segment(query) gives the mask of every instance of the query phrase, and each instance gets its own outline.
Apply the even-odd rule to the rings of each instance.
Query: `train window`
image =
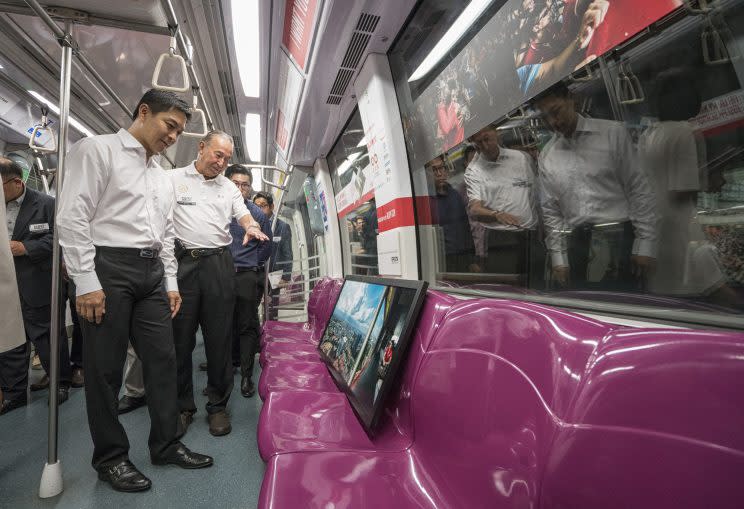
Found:
[[[431,27],[422,35],[437,2],[423,1],[389,54],[399,100],[416,202],[421,247],[422,274],[432,285],[520,295],[534,301],[701,323],[738,323],[744,308],[744,99],[741,39],[744,22],[744,6],[733,2],[684,2],[680,0],[640,1],[509,0],[480,18],[478,31],[449,49],[430,71],[419,72],[451,26]]]
[[[369,157],[360,114],[357,108],[327,158],[332,179],[340,223],[345,275],[353,274],[360,275],[378,275],[377,235],[378,225],[374,194],[374,186]]]

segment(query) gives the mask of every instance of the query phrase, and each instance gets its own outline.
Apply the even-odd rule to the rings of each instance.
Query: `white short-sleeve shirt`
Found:
[[[224,175],[219,175],[213,179],[204,179],[193,163],[188,166],[172,170],[170,175],[175,195],[174,222],[176,238],[180,239],[184,246],[189,249],[198,248],[215,248],[229,245],[232,240],[229,228],[232,218],[238,220],[249,213],[239,189]]]
[[[481,155],[472,161],[466,170],[465,175],[468,201],[478,200],[482,201],[484,206],[492,210],[509,213],[520,220],[521,228],[528,229],[534,229],[537,224],[537,218],[534,189],[535,174],[531,158],[523,152],[511,149],[501,148],[499,158],[495,161],[490,161]],[[486,227],[492,229],[514,229],[516,227],[495,223],[482,223]]]

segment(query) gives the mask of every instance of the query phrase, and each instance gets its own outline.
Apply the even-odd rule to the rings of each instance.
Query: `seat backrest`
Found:
[[[581,374],[595,347],[613,329],[609,325],[566,312],[534,304],[496,299],[477,299],[455,305],[442,322],[422,360],[411,392],[414,429],[413,454],[437,499],[435,504],[447,507],[537,507],[541,475],[558,422],[568,409],[577,389]]]
[[[330,277],[324,277],[317,281],[310,294],[307,305],[307,314],[308,318],[307,325],[311,330],[314,329],[318,316],[319,311],[328,293],[332,280]]]
[[[316,343],[318,343],[330,318],[343,285],[343,279],[329,278],[328,285],[325,293],[318,304],[315,319],[312,325],[312,340]]]
[[[384,417],[374,441],[378,442],[392,439],[392,437],[403,437],[410,443],[413,437],[413,426],[410,403],[413,384],[425,353],[429,349],[432,339],[447,314],[458,301],[455,297],[438,291],[428,290],[414,328],[405,360],[398,379],[395,383],[395,392],[391,394],[386,405]]]
[[[741,486],[744,461],[744,334],[687,330],[634,329],[617,331],[608,335],[592,355],[568,417],[573,426],[559,431],[548,464],[541,498],[545,507],[571,507],[577,509],[639,507],[670,508],[697,507],[744,508],[744,490]],[[583,488],[579,491],[566,488],[578,484]]]

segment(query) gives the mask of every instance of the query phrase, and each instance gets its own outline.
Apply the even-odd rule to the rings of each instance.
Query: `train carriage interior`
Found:
[[[744,508],[744,57],[744,0],[0,0],[0,155],[8,239],[0,247],[0,508],[185,507],[268,508]],[[124,305],[114,297],[120,277],[141,283],[157,273],[147,310],[160,312],[156,335],[132,317],[123,342],[104,343]],[[146,127],[163,118],[175,118],[157,151],[146,143]],[[123,449],[102,460],[109,435],[123,436]],[[105,290],[109,305],[102,316],[87,297]],[[123,253],[135,253],[117,274],[106,272]],[[177,441],[211,458],[185,457]],[[144,97],[169,98],[165,109],[153,108]],[[156,454],[165,429],[172,444]],[[121,153],[99,147],[121,139]],[[198,190],[190,193],[186,178],[198,179]]]

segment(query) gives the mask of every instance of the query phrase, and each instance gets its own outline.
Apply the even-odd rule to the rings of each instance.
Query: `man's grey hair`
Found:
[[[221,137],[226,140],[232,145],[234,146],[234,144],[232,136],[225,132],[221,130],[212,130],[207,133],[200,141],[207,145],[216,137]]]

